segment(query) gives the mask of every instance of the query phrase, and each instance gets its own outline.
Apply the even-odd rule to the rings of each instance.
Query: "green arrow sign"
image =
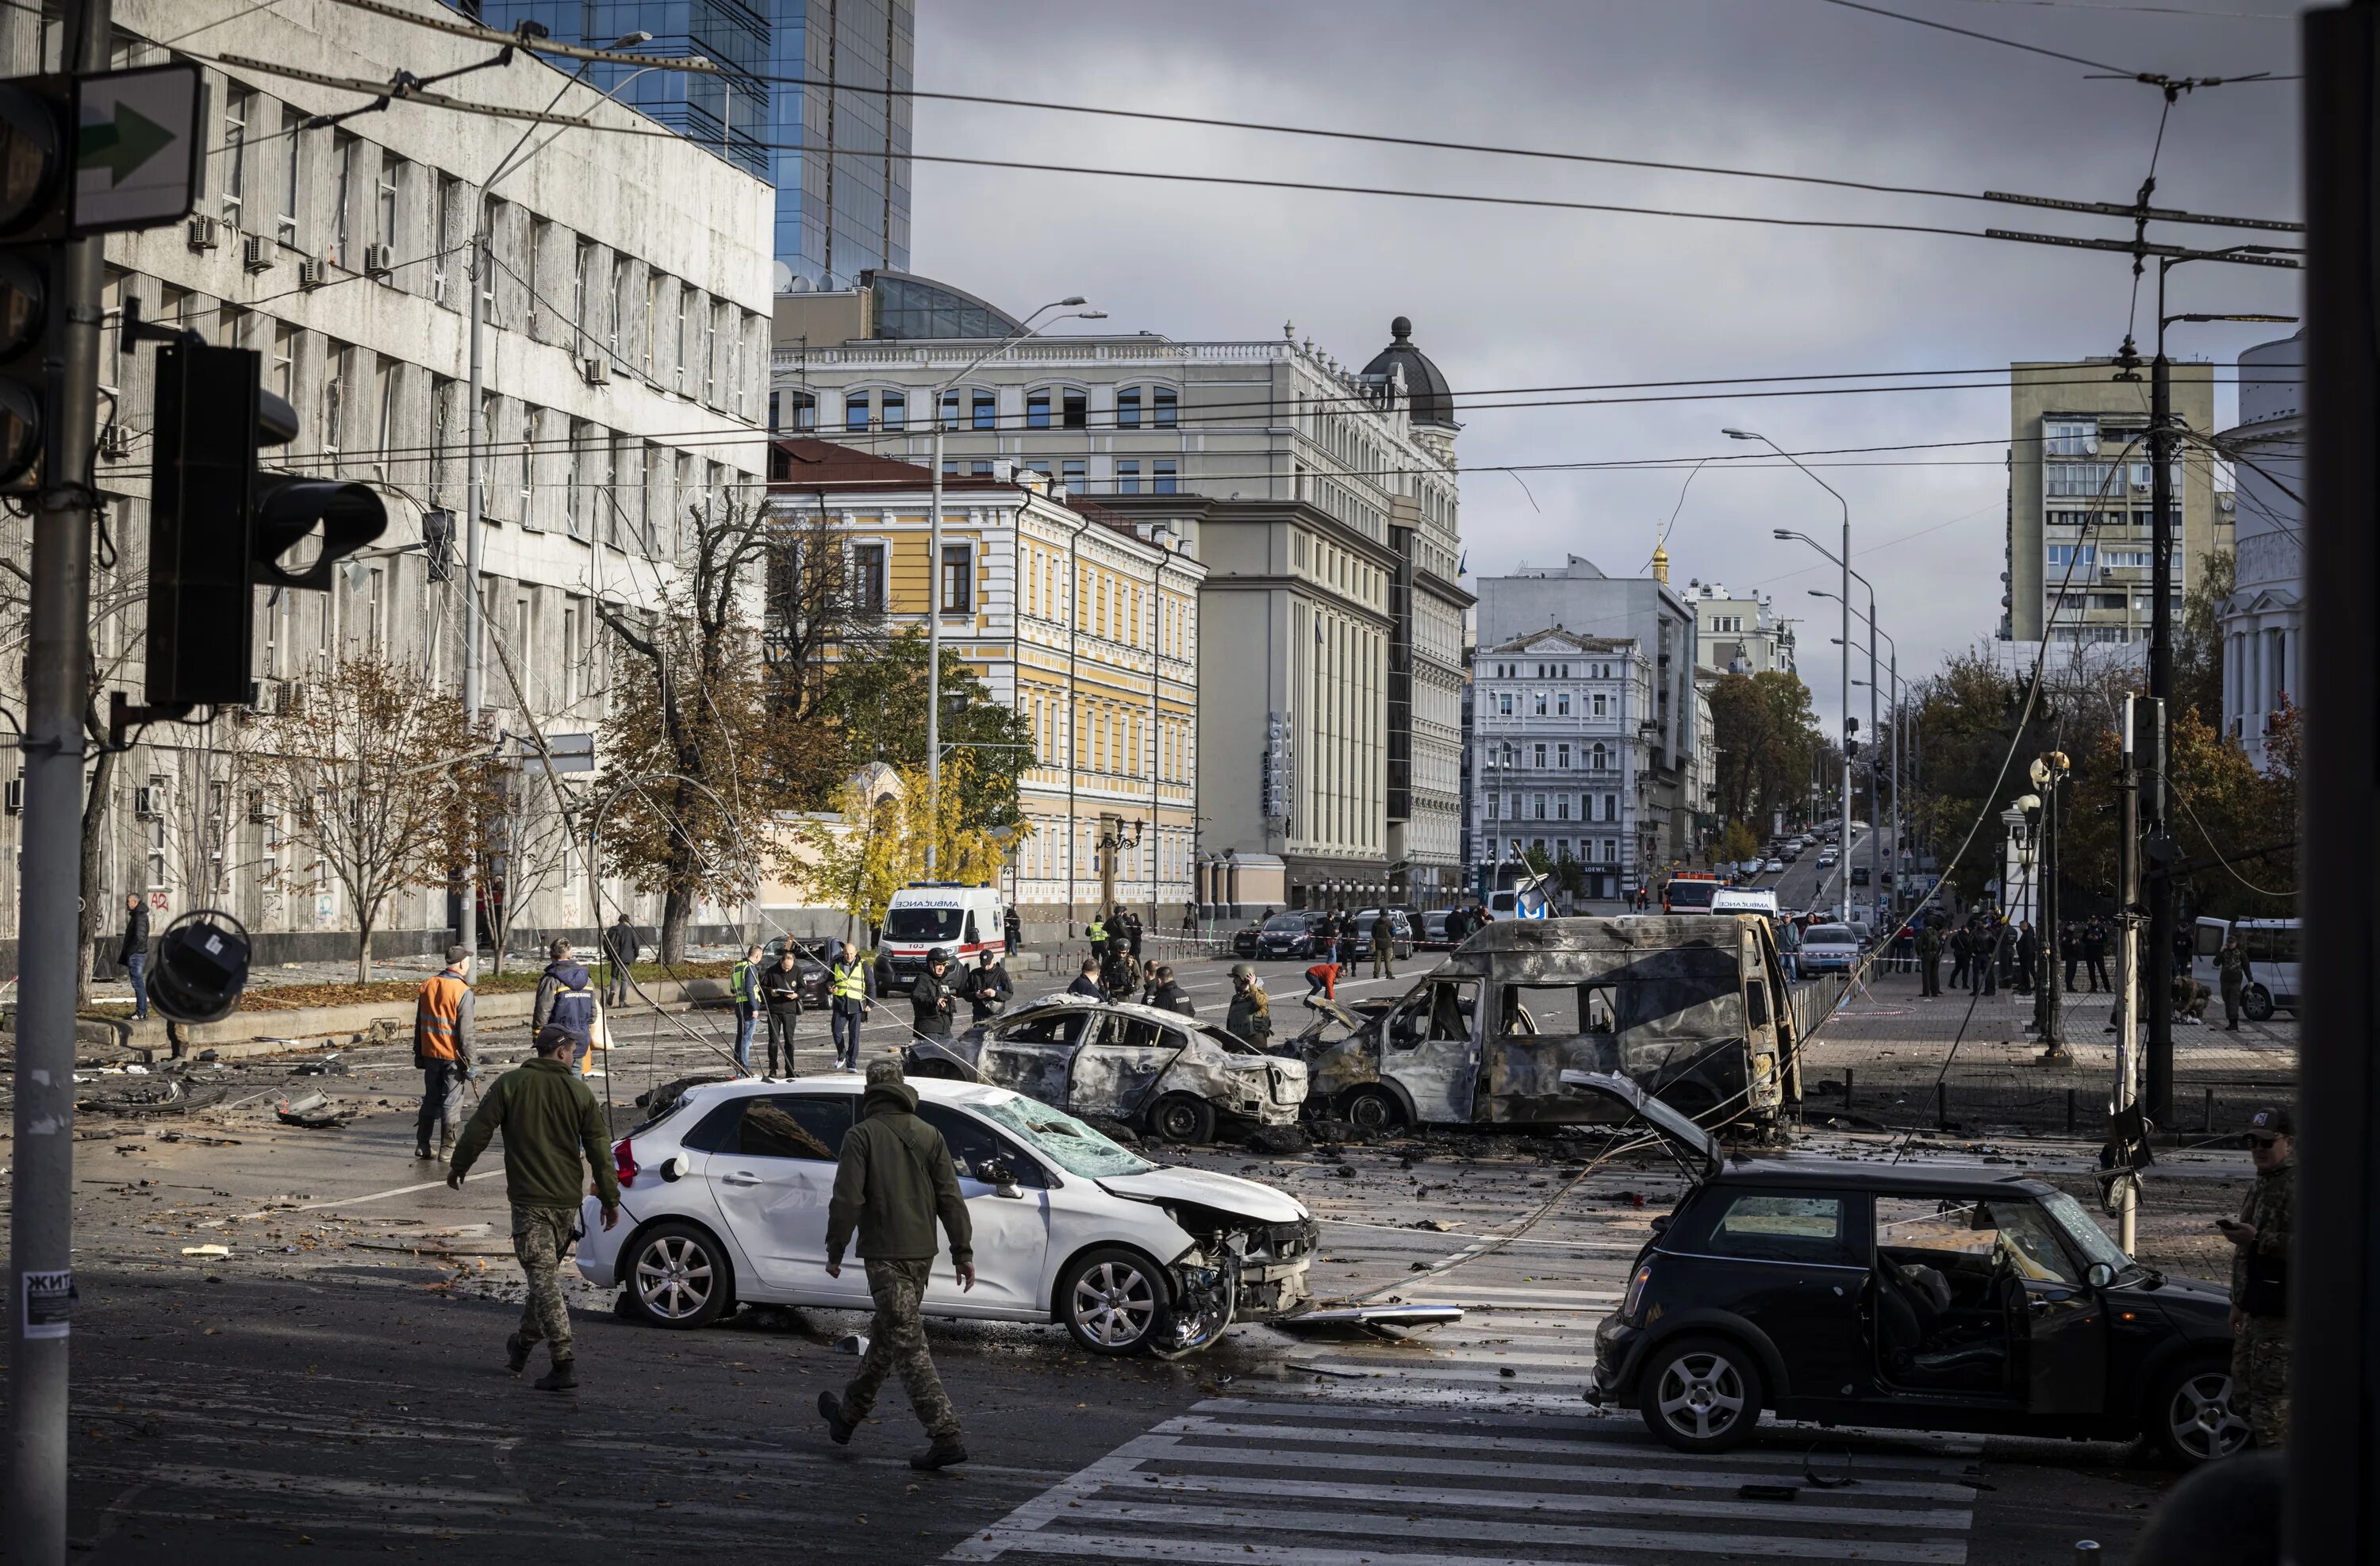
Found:
[[[114,120],[80,126],[78,151],[78,169],[103,168],[109,172],[111,186],[121,184],[132,172],[177,140],[176,133],[149,118],[124,102],[114,104]]]

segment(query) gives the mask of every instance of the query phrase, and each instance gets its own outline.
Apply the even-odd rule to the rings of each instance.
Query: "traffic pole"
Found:
[[[89,236],[62,246],[57,358],[48,366],[51,397],[30,551],[25,715],[21,747],[24,804],[18,930],[9,1325],[9,1556],[27,1566],[59,1566],[67,1551],[68,1374],[72,1304],[73,1075],[80,898],[80,825],[87,742],[82,719],[90,696],[89,608],[103,239]],[[110,0],[68,0],[65,30],[67,69],[106,68],[111,33]]]
[[[2120,817],[2117,848],[2119,900],[2118,917],[2116,1079],[2110,1118],[2119,1122],[2139,1099],[2138,919],[2135,912],[2140,897],[2139,793],[2135,730],[2136,697],[2127,692],[2123,701],[2119,789]],[[2133,1176],[2119,1176],[2119,1243],[2128,1255],[2135,1252],[2139,1183]],[[2112,1133],[2109,1140],[2120,1147],[2126,1138]]]
[[[2153,604],[2148,665],[2149,693],[2157,704],[2147,763],[2153,771],[2146,783],[2147,831],[2160,834],[2169,833],[2170,735],[2173,718],[2172,614],[2174,528],[2172,523],[2170,362],[2164,346],[2162,272],[2159,291],[2159,335],[2152,370],[2149,447],[2152,465]],[[2171,964],[2175,920],[2172,878],[2161,873],[2150,879],[2147,951],[2138,958],[2147,964],[2146,1113],[2158,1124],[2170,1121],[2173,1049]]]

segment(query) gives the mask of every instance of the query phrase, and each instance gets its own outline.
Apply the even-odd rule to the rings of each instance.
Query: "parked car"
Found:
[[[1419,929],[1414,943],[1417,949],[1435,951],[1451,951],[1457,943],[1448,936],[1447,929],[1451,910],[1434,910],[1421,915]]]
[[[1848,972],[1855,964],[1863,949],[1863,944],[1855,931],[1844,923],[1827,923],[1807,927],[1802,934],[1798,966],[1802,974],[1833,971]]]
[[[1245,958],[1255,958],[1260,955],[1259,944],[1262,926],[1253,923],[1235,931],[1232,938],[1231,946],[1233,956]]]
[[[1621,1305],[1597,1327],[1592,1401],[1637,1408],[1653,1435],[1684,1453],[1720,1453],[1749,1439],[1763,1413],[1817,1423],[2109,1440],[2148,1437],[2178,1462],[2192,1465],[2238,1452],[2250,1432],[2230,1409],[2228,1292],[2209,1283],[2168,1278],[2129,1257],[2071,1195],[2022,1174],[1813,1158],[1725,1158],[1712,1135],[1620,1074],[1564,1072],[1572,1088],[1634,1112],[1662,1135],[1689,1171],[1690,1187],[1637,1256]]]
[[[774,966],[789,939],[795,949],[800,1000],[805,1009],[824,1009],[830,999],[831,980],[828,948],[835,943],[828,938],[793,937],[777,936],[771,939],[764,947],[764,966]]]
[[[1259,1124],[1294,1124],[1307,1095],[1307,1070],[1303,1062],[1265,1053],[1216,1026],[1147,1006],[1059,993],[950,1039],[912,1038],[904,1050],[905,1070],[913,1076],[977,1081],[1010,1089],[1071,1112],[1123,1122],[1168,1142],[1213,1141],[1219,1123],[1241,1132]]]
[[[1327,915],[1318,911],[1277,914],[1264,923],[1258,936],[1257,955],[1266,958],[1310,957],[1315,952],[1317,936]]]
[[[1850,884],[1856,886],[1864,886],[1870,884],[1870,876],[1868,867],[1855,864],[1850,870]]]
[[[920,1114],[947,1142],[976,1235],[977,1287],[963,1293],[945,1258],[938,1258],[922,1304],[928,1317],[1062,1323],[1081,1348],[1099,1355],[1147,1352],[1175,1358],[1212,1344],[1233,1320],[1277,1317],[1302,1303],[1319,1230],[1304,1206],[1277,1189],[1233,1176],[1150,1162],[1063,1111],[1000,1087],[926,1079],[916,1083]],[[863,1311],[872,1308],[863,1269],[847,1258],[839,1278],[824,1272],[826,1208],[841,1140],[852,1124],[863,1085],[840,1074],[777,1084],[752,1079],[693,1086],[614,1146],[623,1221],[605,1232],[593,1196],[587,1199],[577,1268],[591,1283],[624,1286],[627,1311],[655,1326],[691,1329],[716,1322],[740,1304],[776,1304]]]
[[[1413,929],[1406,915],[1401,910],[1364,909],[1353,916],[1354,929],[1352,959],[1366,960],[1371,956],[1379,920],[1388,920],[1393,957],[1400,960],[1411,957],[1414,950]]]
[[[1775,874],[1780,874],[1786,869],[1786,863],[1781,857],[1772,857],[1767,861],[1765,868],[1765,873]]]

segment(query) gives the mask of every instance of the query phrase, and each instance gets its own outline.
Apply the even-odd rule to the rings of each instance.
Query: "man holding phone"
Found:
[[[2287,1310],[2289,1253],[2293,1205],[2292,1123],[2289,1110],[2276,1107],[2258,1110],[2249,1120],[2250,1149],[2256,1174],[2237,1220],[2217,1220],[2217,1228],[2235,1247],[2230,1294],[2233,1343],[2231,1406],[2251,1426],[2257,1446],[2276,1451],[2283,1447],[2288,1423],[2288,1382],[2290,1355]]]

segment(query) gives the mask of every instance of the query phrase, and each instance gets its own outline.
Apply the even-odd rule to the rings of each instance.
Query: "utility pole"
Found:
[[[72,1275],[75,1014],[80,899],[80,839],[90,674],[88,630],[103,238],[91,235],[58,245],[55,310],[43,355],[49,387],[30,552],[22,758],[23,800],[8,1316],[8,1540],[11,1558],[29,1566],[53,1566],[66,1559],[69,1336],[75,1293]],[[106,68],[111,35],[110,0],[68,0],[62,54],[66,71]],[[72,145],[59,150],[62,180],[74,179]]]
[[[2150,427],[2147,433],[2152,469],[2152,609],[2149,656],[2149,695],[2156,704],[2145,827],[2153,834],[2167,834],[2172,688],[2172,527],[2170,362],[2164,343],[2162,271],[2159,294],[2160,327],[2152,369]],[[2146,1113],[2161,1124],[2171,1119],[2172,1001],[2169,977],[2175,919],[2171,877],[2160,874],[2150,882],[2148,942]]]
[[[2116,1079],[2111,1117],[2116,1123],[2109,1141],[2119,1148],[2128,1139],[2123,1130],[2139,1100],[2138,919],[2136,911],[2140,896],[2139,808],[2140,780],[2136,766],[2136,714],[2142,710],[2133,693],[2124,695],[2119,784],[2120,815],[2118,843],[2118,908]],[[2119,1243],[2129,1255],[2136,1248],[2138,1179],[2127,1173],[2119,1178]]]
[[[467,407],[466,513],[462,580],[464,600],[462,663],[463,702],[468,722],[477,728],[482,707],[481,566],[483,558],[482,472],[484,432],[481,422],[483,393],[482,344],[486,292],[492,285],[487,202],[484,190],[476,201],[466,280],[469,290]],[[468,952],[477,953],[478,863],[476,852],[464,855],[455,940]]]

